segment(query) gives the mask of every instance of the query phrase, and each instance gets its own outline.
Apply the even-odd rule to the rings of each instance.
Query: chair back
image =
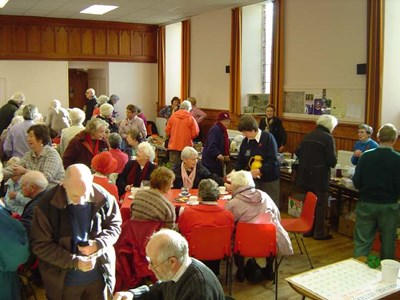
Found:
[[[302,211],[299,218],[303,221],[303,224],[307,225],[308,229],[306,229],[307,231],[311,231],[314,222],[315,210],[317,201],[317,197],[314,193],[310,192],[307,192],[302,210]]]
[[[135,287],[146,277],[150,277],[155,283],[156,279],[152,271],[148,269],[148,263],[145,250],[149,238],[153,232],[157,231],[162,227],[164,223],[159,221],[143,220],[126,220],[123,224],[121,230],[121,234],[117,242],[114,246],[116,253],[116,281],[115,292],[122,290],[131,289]]]
[[[189,246],[189,250],[190,256],[194,257],[197,259],[205,261],[206,260],[217,260],[226,258],[231,256],[231,244],[232,228],[229,226],[208,227],[204,226],[198,226],[193,228],[190,235]]]
[[[265,257],[276,256],[277,252],[276,228],[275,224],[271,223],[262,224],[248,223],[239,222],[236,228],[236,232],[234,244],[234,253],[239,254],[242,256],[251,257]]]

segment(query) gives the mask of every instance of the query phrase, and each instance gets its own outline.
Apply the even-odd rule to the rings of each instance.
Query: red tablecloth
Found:
[[[134,200],[130,198],[131,194],[130,193],[126,193],[125,195],[120,209],[121,211],[122,220],[124,221],[130,218],[131,206],[131,205]],[[171,203],[175,206],[188,206],[186,203],[182,202],[178,202],[172,201],[179,196],[177,195],[182,191],[179,189],[172,189],[165,195],[167,199],[171,201]],[[218,205],[222,207],[226,204],[227,200],[220,199],[217,201]],[[188,192],[193,196],[197,196],[198,194],[198,189],[192,189]],[[221,195],[221,199],[223,196],[225,195]]]

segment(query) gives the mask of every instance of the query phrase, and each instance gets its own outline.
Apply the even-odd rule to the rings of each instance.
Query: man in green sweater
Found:
[[[353,180],[355,187],[359,189],[360,197],[356,207],[356,219],[354,237],[354,257],[368,256],[377,230],[380,234],[381,238],[381,259],[395,259],[395,249],[396,233],[399,222],[399,215],[400,211],[398,202],[400,194],[400,154],[393,150],[393,146],[397,139],[398,134],[396,128],[391,124],[386,124],[380,128],[377,135],[379,144],[378,148],[372,149],[363,153],[357,165]]]
[[[160,300],[221,300],[225,299],[222,287],[216,276],[201,262],[188,256],[188,244],[184,237],[175,231],[167,229],[162,229],[151,236],[146,249],[147,258],[149,262],[149,267],[155,274],[159,281],[151,286],[143,286],[124,292],[120,292],[116,293],[113,299],[118,300],[145,299]]]

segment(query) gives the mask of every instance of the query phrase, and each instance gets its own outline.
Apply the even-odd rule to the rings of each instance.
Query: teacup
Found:
[[[226,187],[224,186],[219,186],[218,189],[219,189],[219,193],[222,194],[226,193]]]
[[[131,194],[133,198],[134,198],[136,194],[139,189],[138,187],[132,187],[131,190]]]
[[[198,197],[196,196],[190,196],[187,202],[187,204],[191,205],[195,205],[199,203],[198,201]]]

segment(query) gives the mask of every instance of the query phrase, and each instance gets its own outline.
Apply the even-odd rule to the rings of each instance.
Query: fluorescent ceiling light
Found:
[[[0,0],[0,8],[2,8],[6,5],[9,0]]]
[[[80,12],[80,13],[91,14],[102,15],[108,12],[117,8],[118,8],[118,6],[108,5],[93,5],[81,11]]]

